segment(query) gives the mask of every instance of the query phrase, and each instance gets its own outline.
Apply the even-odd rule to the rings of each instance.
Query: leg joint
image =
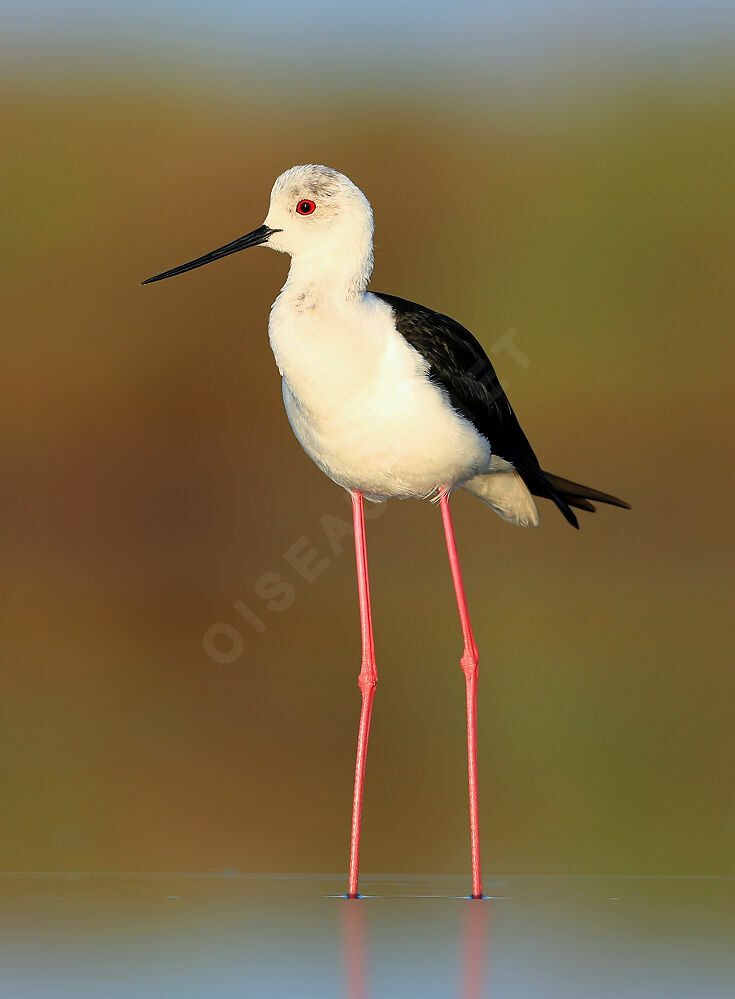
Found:
[[[477,671],[479,663],[479,654],[476,646],[474,644],[471,646],[466,646],[460,661],[461,668],[467,676]]]
[[[358,685],[363,695],[367,694],[377,686],[378,678],[374,665],[370,664],[368,665],[363,665],[358,677]]]

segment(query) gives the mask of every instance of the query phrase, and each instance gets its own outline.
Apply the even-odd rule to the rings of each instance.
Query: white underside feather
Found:
[[[463,483],[462,487],[479,498],[489,506],[505,521],[523,527],[538,527],[540,520],[534,500],[518,472],[509,465],[507,470],[491,471],[487,474],[479,475]]]

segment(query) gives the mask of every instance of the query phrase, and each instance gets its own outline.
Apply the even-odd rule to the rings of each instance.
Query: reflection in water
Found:
[[[494,880],[492,901],[462,899],[463,879],[375,879],[375,894],[356,903],[334,895],[342,877],[234,875],[0,875],[0,996],[15,999],[126,999],[175,997],[179,999],[401,999],[473,999],[506,997],[619,999],[622,995],[645,999],[731,999],[735,994],[735,879],[547,878],[512,877]]]
[[[485,981],[486,966],[489,962],[491,905],[489,901],[468,900],[464,924],[464,958],[463,965],[464,977],[462,999],[480,999],[488,994]]]
[[[454,994],[460,999],[481,999],[488,996],[486,974],[489,961],[490,929],[491,914],[489,901],[467,900],[464,918],[461,924],[461,939],[458,946],[458,986]],[[358,901],[346,900],[348,904],[341,906],[341,921],[346,999],[369,999],[369,991],[367,978],[369,965],[369,945],[366,928],[366,909],[370,904],[369,900]]]
[[[345,900],[348,904],[341,906],[341,918],[343,933],[343,947],[346,982],[345,995],[347,999],[368,999],[365,956],[365,902],[360,900]]]

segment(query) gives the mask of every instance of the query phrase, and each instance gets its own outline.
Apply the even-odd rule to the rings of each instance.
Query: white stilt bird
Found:
[[[392,498],[439,499],[464,641],[461,663],[466,679],[468,758],[473,897],[482,897],[477,786],[476,702],[478,657],[465,598],[449,506],[449,494],[459,486],[479,497],[506,521],[526,527],[540,523],[533,496],[550,499],[574,528],[579,526],[572,508],[594,511],[593,500],[627,508],[622,500],[543,471],[479,342],[457,322],[430,309],[393,296],[367,291],[373,260],[373,215],[367,198],[346,176],[318,164],[287,169],[275,182],[266,219],[261,227],[203,256],[148,279],[145,284],[182,273],[245,248],[263,244],[292,257],[288,278],[270,313],[270,341],[282,379],[283,398],[288,419],[299,442],[318,467],[352,495],[362,640],[362,664],[359,676],[362,699],[354,790],[348,897],[357,897],[362,801],[370,720],[377,678],[370,606],[363,500],[383,501]]]

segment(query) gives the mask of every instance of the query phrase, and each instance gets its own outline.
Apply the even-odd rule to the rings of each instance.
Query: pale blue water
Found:
[[[9,997],[187,999],[191,997],[345,997],[349,999],[390,999],[394,997],[527,999],[620,999],[624,997],[674,999],[732,999],[735,992],[735,879],[544,878],[514,877],[489,881],[485,890],[494,897],[480,902],[462,898],[466,879],[365,877],[361,888],[369,896],[355,903],[338,896],[344,889],[344,876],[150,875],[0,875],[0,996]]]

